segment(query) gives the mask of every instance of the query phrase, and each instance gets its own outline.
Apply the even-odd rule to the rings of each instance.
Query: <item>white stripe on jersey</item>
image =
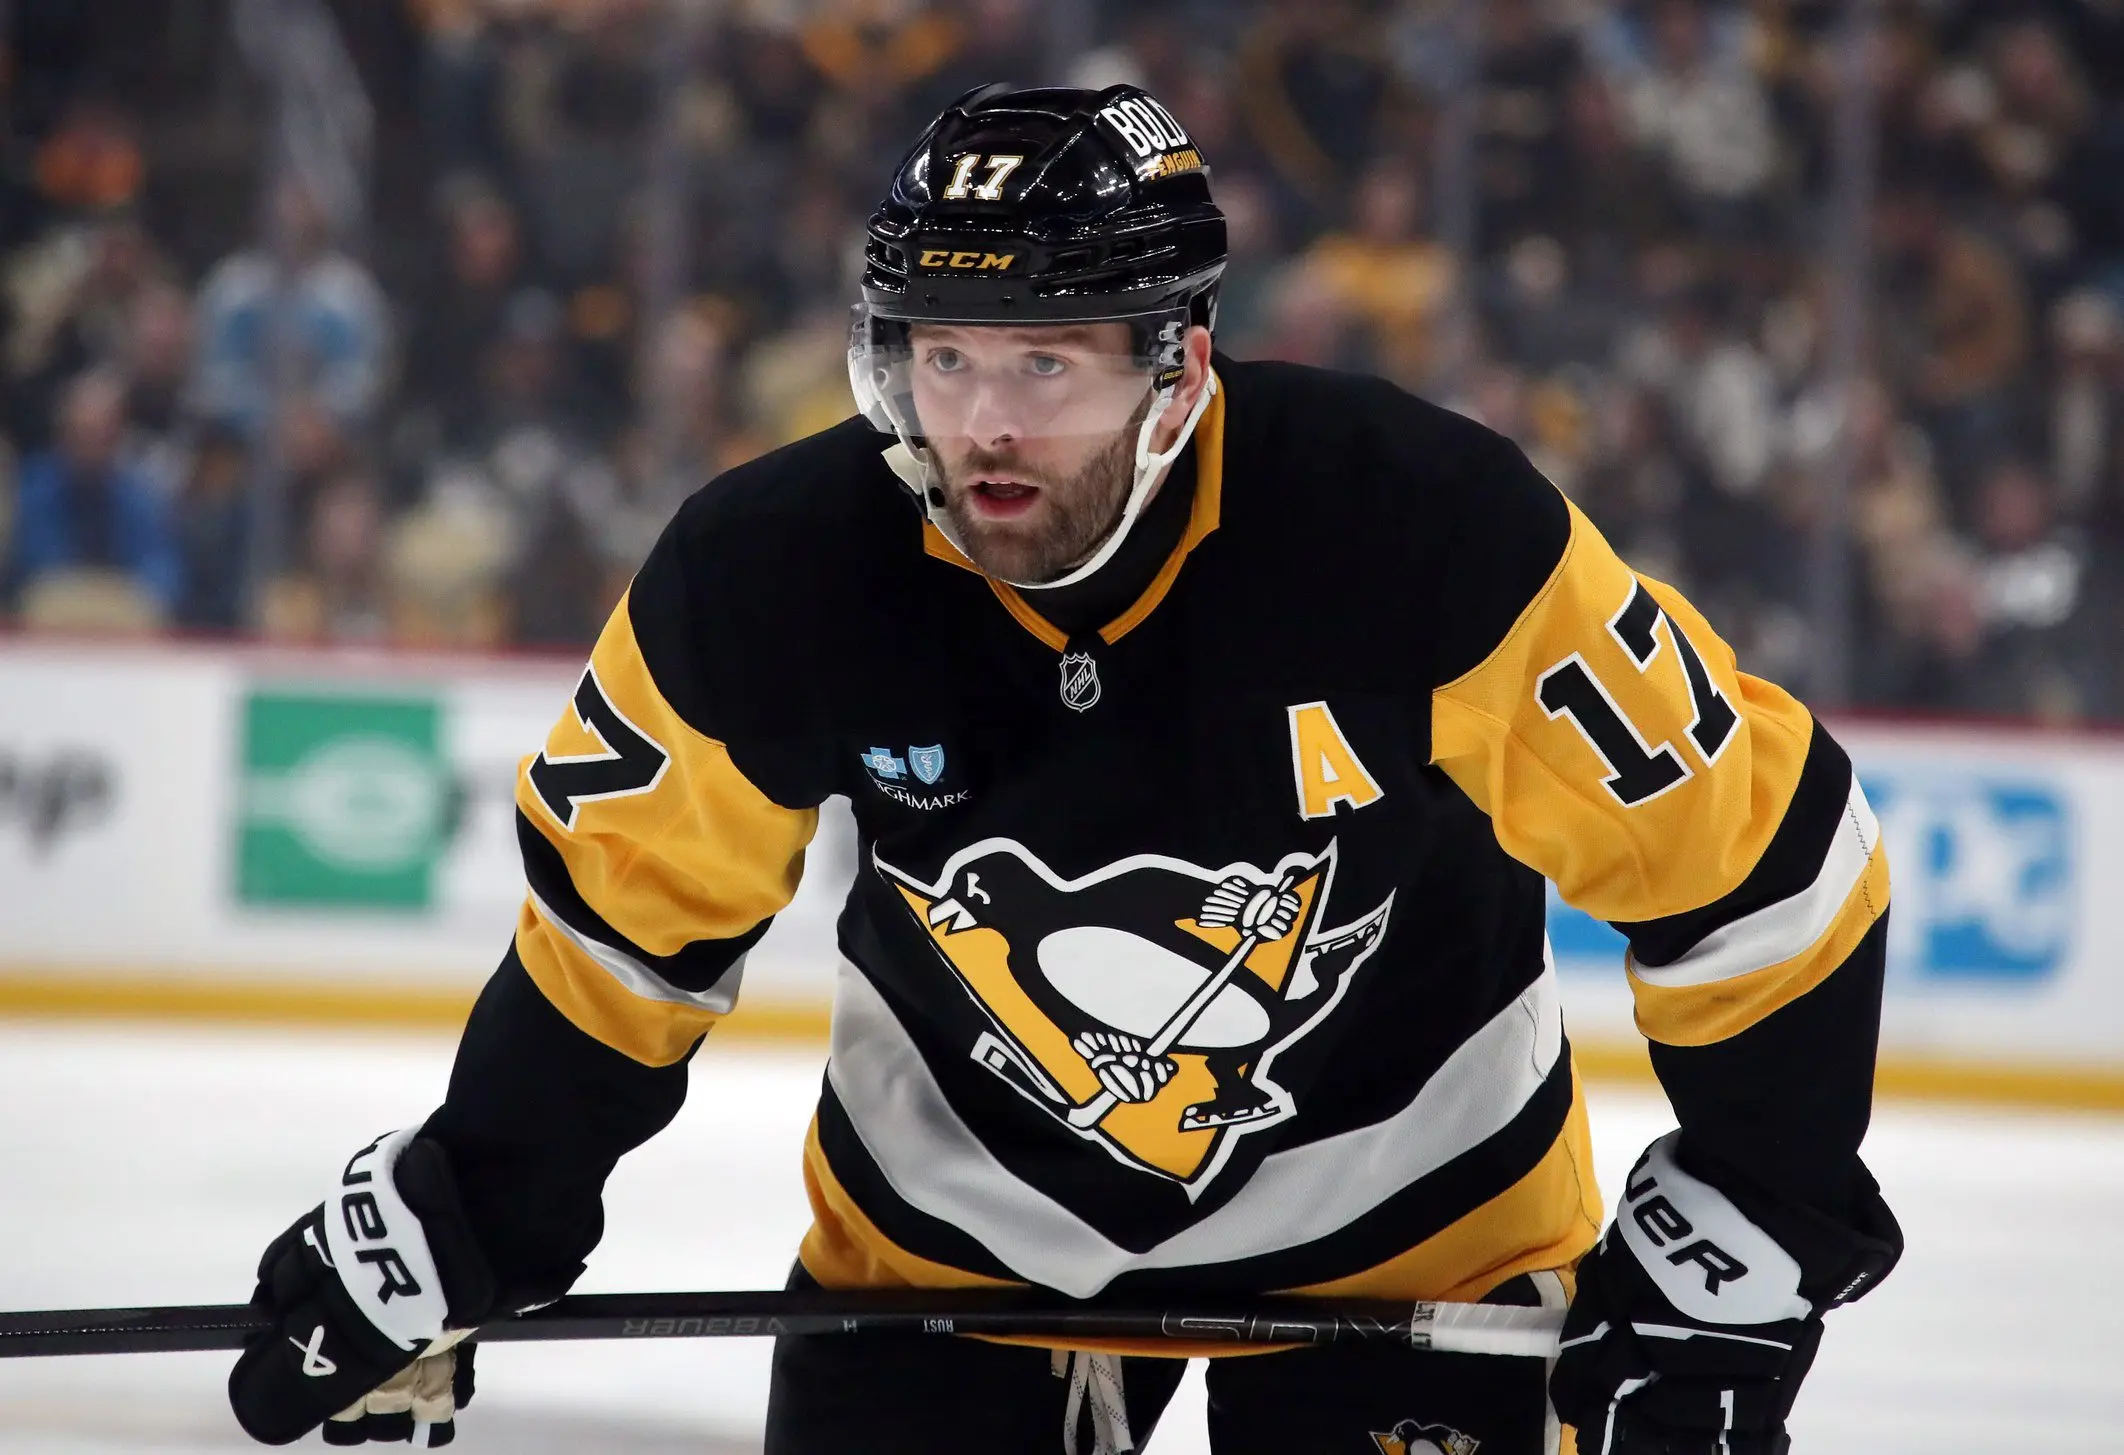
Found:
[[[964,1230],[1015,1274],[1076,1297],[1091,1297],[1124,1272],[1216,1264],[1278,1252],[1325,1238],[1502,1130],[1545,1084],[1562,1050],[1562,1025],[1553,966],[1457,1048],[1404,1109],[1379,1122],[1270,1154],[1227,1203],[1140,1254],[1120,1245],[1006,1168],[953,1111],[915,1043],[866,976],[844,959],[835,1005],[828,1077],[859,1139],[897,1195],[915,1208]]]
[[[678,988],[631,954],[573,928],[532,889],[527,896],[538,915],[631,992],[645,999],[683,1005],[727,1015],[734,1007],[741,986],[745,957],[741,953],[706,990],[696,992]]]
[[[1782,963],[1803,953],[1826,932],[1865,871],[1881,836],[1879,824],[1854,774],[1843,822],[1813,883],[1808,888],[1722,926],[1668,966],[1647,967],[1631,959],[1629,969],[1640,980],[1659,987],[1695,986],[1733,978]]]

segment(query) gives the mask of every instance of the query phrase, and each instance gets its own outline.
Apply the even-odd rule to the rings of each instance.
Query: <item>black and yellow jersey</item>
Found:
[[[859,871],[841,916],[831,1058],[803,1164],[815,1216],[801,1260],[827,1286],[1034,1283],[1074,1295],[1284,1290],[1473,1299],[1519,1273],[1567,1270],[1600,1233],[1601,1206],[1545,932],[1544,884],[1626,932],[1639,1019],[1693,1148],[1832,1214],[1848,1189],[1869,1100],[1888,875],[1878,830],[1843,752],[1790,694],[1751,676],[1676,590],[1635,574],[1508,440],[1374,379],[1219,359],[1217,393],[1192,443],[1192,515],[1142,595],[1097,629],[1067,635],[1024,593],[982,574],[909,509],[883,455],[889,441],[853,420],[724,475],[680,510],[614,615],[550,738],[517,781],[528,895],[509,958],[480,1002],[434,1133],[450,1145],[504,1264],[566,1271],[598,1237],[597,1190],[615,1158],[670,1118],[692,1050],[737,997],[746,952],[794,893],[821,802],[845,794],[859,826]],[[499,1227],[529,1189],[546,1222]]]

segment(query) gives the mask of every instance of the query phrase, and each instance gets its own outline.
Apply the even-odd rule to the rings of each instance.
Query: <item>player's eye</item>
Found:
[[[1037,376],[1048,377],[1058,375],[1066,369],[1066,361],[1057,356],[1049,354],[1035,354],[1030,357],[1028,366],[1031,373]]]
[[[943,373],[959,372],[964,363],[963,357],[957,350],[949,348],[939,348],[931,352],[929,359],[932,368]]]

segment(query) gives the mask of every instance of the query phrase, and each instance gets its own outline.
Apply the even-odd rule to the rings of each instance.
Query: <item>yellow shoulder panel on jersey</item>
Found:
[[[729,1007],[736,989],[722,977],[742,952],[730,946],[786,906],[794,894],[818,814],[777,805],[742,775],[723,744],[698,732],[669,705],[641,656],[623,599],[597,642],[579,689],[540,752],[519,764],[517,807],[552,852],[526,844],[531,889],[516,940],[525,968],[555,1006],[586,1032],[641,1062],[670,1065]],[[556,880],[541,863],[559,866]]]
[[[1635,923],[1701,909],[1735,890],[1763,856],[1792,799],[1815,726],[1807,710],[1781,688],[1737,670],[1733,653],[1677,591],[1633,574],[1574,505],[1569,542],[1554,572],[1488,659],[1433,695],[1433,760],[1490,816],[1502,847],[1552,880],[1569,903],[1603,920]],[[1858,855],[1823,909],[1816,895],[1803,951],[1752,964],[1741,954],[1713,957],[1673,972],[1632,968],[1641,1028],[1656,1040],[1697,1045],[1730,1036],[1807,991],[1835,968],[1887,905],[1886,863],[1875,827],[1833,851]]]

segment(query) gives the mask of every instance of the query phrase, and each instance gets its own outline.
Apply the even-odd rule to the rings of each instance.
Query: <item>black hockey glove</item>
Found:
[[[354,1155],[327,1200],[300,1219],[267,1248],[251,1303],[274,1317],[273,1329],[248,1341],[229,1379],[229,1399],[240,1426],[262,1444],[286,1445],[325,1423],[326,1444],[353,1445],[376,1439],[432,1447],[450,1442],[455,1408],[471,1399],[471,1347],[456,1344],[494,1308],[494,1279],[466,1220],[442,1146],[410,1129],[388,1134]]]
[[[1577,1426],[1580,1455],[1784,1455],[1790,1447],[1784,1423],[1820,1340],[1822,1312],[1856,1299],[1887,1275],[1902,1251],[1902,1234],[1869,1178],[1861,1229],[1847,1228],[1800,1207],[1780,1204],[1736,1183],[1730,1194],[1684,1169],[1676,1160],[1680,1132],[1655,1141],[1634,1167],[1614,1222],[1598,1246],[1583,1259],[1549,1388],[1560,1418]]]

